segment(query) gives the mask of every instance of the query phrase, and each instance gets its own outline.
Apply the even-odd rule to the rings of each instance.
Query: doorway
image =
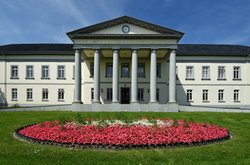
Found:
[[[127,88],[123,87],[121,89],[121,104],[129,104],[130,102],[130,88],[125,87]]]

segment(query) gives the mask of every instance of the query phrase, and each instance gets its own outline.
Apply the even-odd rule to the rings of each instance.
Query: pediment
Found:
[[[117,18],[103,22],[86,27],[66,33],[72,39],[82,38],[101,37],[105,36],[112,37],[125,37],[123,36],[128,37],[135,36],[133,37],[144,36],[148,36],[163,37],[161,36],[176,38],[176,39],[180,39],[184,34],[184,33],[171,29],[165,27],[150,23],[134,18],[126,16],[122,16],[122,17]],[[130,29],[127,31],[128,27]]]

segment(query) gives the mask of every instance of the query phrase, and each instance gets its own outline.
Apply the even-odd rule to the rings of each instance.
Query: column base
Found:
[[[179,106],[177,102],[168,102],[168,106],[170,110],[174,112],[178,112],[179,110]]]
[[[119,104],[119,101],[112,101],[112,104]]]
[[[83,104],[83,102],[81,101],[76,101],[72,102],[72,104]]]
[[[131,101],[130,104],[139,104],[138,101]]]
[[[157,101],[150,101],[149,104],[159,104],[159,102]]]

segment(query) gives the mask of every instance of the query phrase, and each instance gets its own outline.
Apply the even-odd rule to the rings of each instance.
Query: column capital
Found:
[[[95,54],[96,53],[99,53],[100,49],[94,49]]]
[[[119,53],[120,50],[118,49],[112,49],[113,51],[113,53]]]
[[[137,53],[138,51],[138,49],[132,49],[132,53]]]
[[[176,50],[178,49],[170,49],[170,53],[176,53]]]
[[[157,51],[157,49],[151,49],[151,53],[156,53]]]

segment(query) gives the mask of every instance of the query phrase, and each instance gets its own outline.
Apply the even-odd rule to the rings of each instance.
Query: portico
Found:
[[[158,61],[163,61],[170,67],[161,69],[163,73],[169,72],[169,76],[167,82],[160,82],[168,86],[169,98],[163,103],[176,103],[176,54],[177,44],[183,33],[139,20],[125,16],[113,20],[94,25],[71,32],[67,33],[74,43],[75,55],[75,91],[74,104],[82,104],[82,84],[84,84],[81,72],[82,70],[81,65],[85,62],[93,60],[94,69],[93,80],[93,97],[92,104],[101,104],[100,95],[101,91],[103,90],[100,85],[101,68],[100,68],[102,60],[108,59],[111,61],[112,71],[111,81],[112,85],[112,104],[117,104],[121,103],[121,97],[122,91],[127,91],[123,88],[122,90],[120,84],[126,80],[127,84],[129,83],[128,93],[129,97],[129,103],[134,104],[139,104],[138,99],[138,79],[144,84],[149,83],[149,87],[145,92],[150,93],[148,104],[158,104],[157,95],[157,81],[158,79],[157,74]],[[149,82],[142,80],[138,74],[138,64],[140,63],[141,59],[149,61],[149,74],[145,75],[145,77],[150,77]],[[125,59],[129,60],[129,64],[126,68],[121,68],[122,63],[121,59]],[[124,72],[128,72],[127,75],[122,75]],[[160,90],[163,92],[167,95],[167,91]],[[145,70],[145,65],[143,69]]]

